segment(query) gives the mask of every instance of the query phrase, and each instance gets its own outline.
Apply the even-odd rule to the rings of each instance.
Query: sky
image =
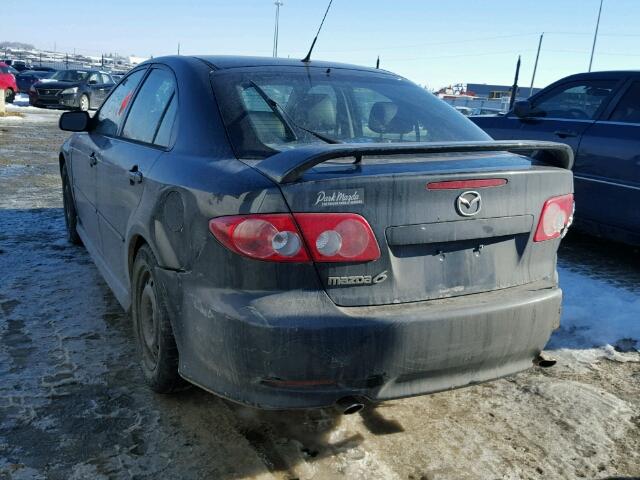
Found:
[[[393,71],[431,89],[457,83],[479,83],[512,84],[518,55],[523,55],[519,85],[530,86],[539,37],[545,31],[535,85],[541,88],[566,75],[587,71],[600,0],[395,0],[334,0],[312,58],[373,66],[379,54],[382,68]],[[111,0],[104,2],[57,0],[54,4],[33,0],[2,0],[3,12],[0,27],[0,40],[21,41],[46,49],[100,56],[103,52],[142,56],[176,54],[179,42],[182,54],[220,54],[268,56],[272,55],[275,9],[274,0]],[[640,69],[640,0],[605,0],[592,70]],[[305,56],[329,0],[285,0],[280,12],[279,56],[301,58]]]

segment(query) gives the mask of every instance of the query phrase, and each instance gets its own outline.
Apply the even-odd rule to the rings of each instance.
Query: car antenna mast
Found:
[[[313,40],[310,48],[307,54],[302,61],[302,62],[307,63],[310,61],[311,55],[317,40],[320,32],[322,28],[328,13],[331,7],[333,0],[330,0],[322,20],[316,35]]]

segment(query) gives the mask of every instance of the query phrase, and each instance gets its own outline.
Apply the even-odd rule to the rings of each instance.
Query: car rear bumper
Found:
[[[210,288],[188,274],[159,269],[158,275],[169,300],[169,307],[180,354],[180,374],[205,389],[232,400],[266,409],[309,408],[329,406],[344,396],[360,396],[374,402],[447,390],[502,377],[528,368],[547,342],[552,331],[558,327],[562,294],[553,282],[543,282],[491,292],[432,301],[374,307],[338,307],[321,291],[262,292],[244,293]]]

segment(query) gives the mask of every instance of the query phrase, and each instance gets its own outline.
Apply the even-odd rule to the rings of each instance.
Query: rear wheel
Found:
[[[82,245],[82,242],[79,236],[76,228],[78,218],[72,194],[70,181],[68,176],[66,164],[62,166],[61,174],[63,193],[63,203],[67,235],[70,242],[75,245]]]
[[[80,98],[79,105],[79,109],[82,111],[88,111],[90,105],[88,96],[86,94],[82,94]]]
[[[13,89],[9,88],[5,90],[5,102],[8,103],[13,103],[15,99],[15,93]]]
[[[160,393],[169,393],[184,387],[187,383],[178,375],[178,352],[168,315],[166,305],[166,300],[162,291],[156,280],[154,272],[157,266],[157,261],[148,245],[143,245],[137,253],[132,270],[132,317],[135,337],[140,358],[140,363],[146,382],[153,391]]]

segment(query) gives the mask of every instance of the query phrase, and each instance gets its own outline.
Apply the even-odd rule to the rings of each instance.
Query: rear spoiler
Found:
[[[353,157],[359,162],[363,156],[382,156],[455,153],[496,152],[508,152],[526,155],[547,164],[566,169],[572,169],[574,161],[573,149],[566,144],[538,141],[483,141],[479,142],[460,142],[388,144],[384,143],[366,144],[321,144],[284,150],[259,162],[255,168],[279,184],[294,182],[300,178],[304,172],[323,162],[336,159]]]

